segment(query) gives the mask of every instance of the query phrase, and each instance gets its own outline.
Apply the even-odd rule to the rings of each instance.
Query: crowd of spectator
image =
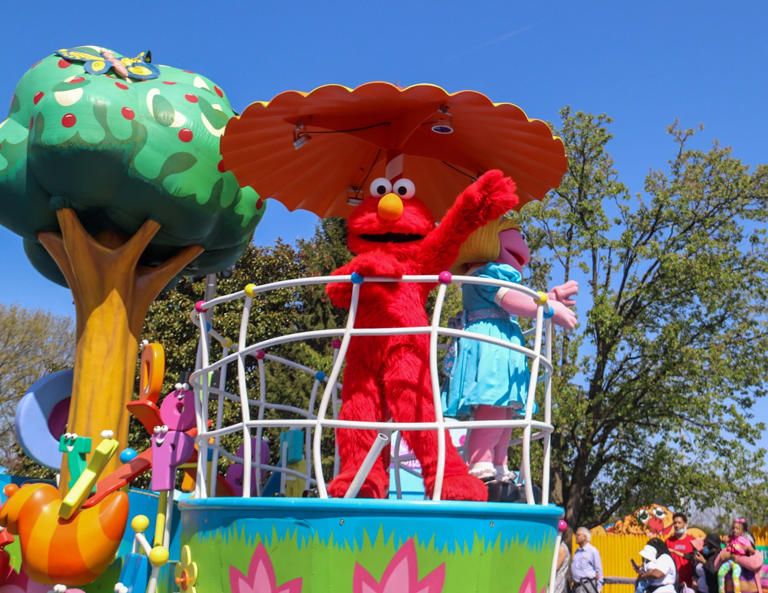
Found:
[[[639,552],[640,562],[630,559],[637,575],[634,593],[762,593],[760,571],[763,565],[763,555],[755,546],[755,542],[744,519],[734,519],[727,535],[709,533],[703,538],[696,538],[688,533],[688,519],[684,513],[678,512],[673,515],[673,533],[666,540],[656,537],[650,538]],[[590,543],[591,535],[587,527],[579,527],[574,534],[576,547],[571,556],[565,543],[561,543],[558,555],[554,593],[601,593],[605,582],[600,551]]]

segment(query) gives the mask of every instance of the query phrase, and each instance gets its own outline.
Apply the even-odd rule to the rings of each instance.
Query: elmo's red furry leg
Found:
[[[362,369],[355,361],[348,359],[344,377],[342,395],[342,408],[339,416],[340,420],[363,421],[381,421],[383,417],[383,404],[376,381],[371,372],[370,363]],[[376,430],[338,429],[336,435],[341,465],[339,474],[328,486],[328,493],[334,497],[343,497],[378,435]],[[371,469],[357,496],[363,498],[384,498],[388,497],[389,477],[387,469],[389,461],[388,447]]]
[[[390,353],[383,376],[387,401],[393,419],[397,422],[429,422],[435,420],[431,383],[425,357],[420,354],[421,348],[403,347]],[[487,490],[482,481],[469,474],[466,465],[451,442],[450,436],[446,430],[445,447],[445,468],[441,498],[455,500],[487,501]],[[433,491],[437,466],[438,440],[436,430],[403,431],[403,437],[421,464],[426,493],[430,497]]]

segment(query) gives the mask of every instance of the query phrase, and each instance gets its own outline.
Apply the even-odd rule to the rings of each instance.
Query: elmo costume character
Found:
[[[514,183],[496,169],[484,174],[461,193],[437,227],[426,204],[415,198],[415,186],[409,179],[375,179],[371,185],[371,197],[358,206],[348,219],[348,247],[357,256],[333,275],[361,274],[364,278],[373,276],[399,278],[406,274],[433,275],[449,269],[457,258],[460,246],[470,233],[514,207],[518,202]],[[351,338],[343,381],[341,419],[354,421],[435,422],[435,414],[429,368],[429,335],[357,336]],[[425,307],[428,295],[434,284],[363,282],[360,291],[355,328],[429,326]],[[329,484],[329,493],[337,498],[344,495],[377,436],[376,430],[338,429],[337,442],[341,461],[340,474]],[[441,499],[487,501],[487,489],[481,480],[469,474],[466,465],[446,434],[446,457]],[[436,430],[403,431],[403,437],[420,462],[427,496],[432,496],[437,472],[438,435]],[[385,498],[388,494],[388,449],[373,465],[358,494],[362,497]],[[326,290],[333,304],[341,308],[350,308],[352,283],[331,283]]]

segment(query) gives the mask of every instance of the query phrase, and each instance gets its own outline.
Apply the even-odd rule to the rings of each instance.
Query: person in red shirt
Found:
[[[684,584],[692,588],[693,578],[693,557],[694,551],[693,542],[694,538],[686,533],[687,529],[687,517],[684,513],[676,512],[673,516],[673,524],[674,532],[666,541],[666,542],[676,566],[678,575],[678,584]]]

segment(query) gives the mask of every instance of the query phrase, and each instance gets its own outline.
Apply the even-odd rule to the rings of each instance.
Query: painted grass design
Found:
[[[385,535],[382,525],[373,540],[365,532],[361,544],[344,540],[336,541],[332,534],[326,543],[318,536],[299,536],[297,529],[278,532],[274,527],[267,538],[247,536],[244,524],[239,530],[233,526],[212,536],[193,534],[189,541],[193,558],[199,569],[197,593],[216,593],[229,592],[230,566],[246,575],[256,546],[262,542],[270,556],[277,583],[285,583],[298,578],[302,579],[301,593],[331,592],[336,593],[352,593],[355,568],[357,563],[378,581],[394,556],[407,540]],[[507,593],[520,591],[527,575],[532,568],[539,591],[548,583],[554,539],[530,548],[526,540],[502,538],[501,532],[495,540],[488,541],[475,535],[454,554],[446,550],[447,546],[437,547],[434,537],[422,542],[416,535],[412,538],[418,560],[418,578],[423,579],[441,565],[445,563],[445,581],[441,593]]]

